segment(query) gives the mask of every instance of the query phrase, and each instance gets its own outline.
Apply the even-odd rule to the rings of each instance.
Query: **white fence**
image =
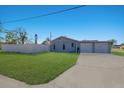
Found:
[[[49,47],[49,46],[37,44],[2,44],[2,51],[9,52],[13,52],[26,53],[35,53],[44,52],[48,52],[50,50]]]

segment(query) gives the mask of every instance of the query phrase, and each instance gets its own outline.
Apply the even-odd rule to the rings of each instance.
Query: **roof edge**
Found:
[[[114,43],[111,41],[104,41],[92,40],[84,40],[80,41],[66,37],[67,36],[60,36],[52,40],[52,42],[60,38],[63,38],[74,41],[81,43],[87,43],[85,42],[92,43],[90,42],[99,43]]]
[[[60,36],[56,38],[51,41],[54,41],[60,38],[64,38],[70,40],[78,42],[80,42],[80,41],[73,39],[69,38],[65,36]]]

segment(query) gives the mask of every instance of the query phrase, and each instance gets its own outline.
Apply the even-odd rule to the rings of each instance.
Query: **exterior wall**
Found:
[[[49,46],[42,45],[34,44],[2,44],[2,51],[9,52],[13,52],[26,53],[33,53],[44,52],[49,51]]]
[[[79,45],[79,43],[75,41],[63,38],[59,38],[51,42],[51,51],[56,52],[76,52],[76,50]],[[65,50],[63,50],[63,43],[65,46]],[[72,44],[73,42],[73,46],[72,48]],[[55,48],[54,50],[54,46],[55,44]]]

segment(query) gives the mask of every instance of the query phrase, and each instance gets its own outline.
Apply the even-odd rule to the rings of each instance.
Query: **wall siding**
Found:
[[[78,45],[79,47],[79,43],[75,41],[62,38],[60,38],[54,41],[52,41],[51,46],[51,51],[56,52],[76,52],[76,49]],[[65,46],[65,50],[63,50],[63,43]],[[72,44],[73,42],[74,46],[72,48]],[[55,44],[55,48],[54,50],[54,46]]]

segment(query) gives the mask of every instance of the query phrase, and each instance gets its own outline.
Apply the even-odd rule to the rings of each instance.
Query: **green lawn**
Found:
[[[120,49],[112,49],[112,54],[122,56],[124,56],[124,50]]]
[[[8,53],[4,53],[0,52],[0,74],[16,79],[28,83],[26,84],[31,84],[31,85],[35,84],[39,84],[46,83],[55,78],[63,72],[75,64],[77,60],[79,54],[73,53],[49,53],[31,54],[26,54]]]

